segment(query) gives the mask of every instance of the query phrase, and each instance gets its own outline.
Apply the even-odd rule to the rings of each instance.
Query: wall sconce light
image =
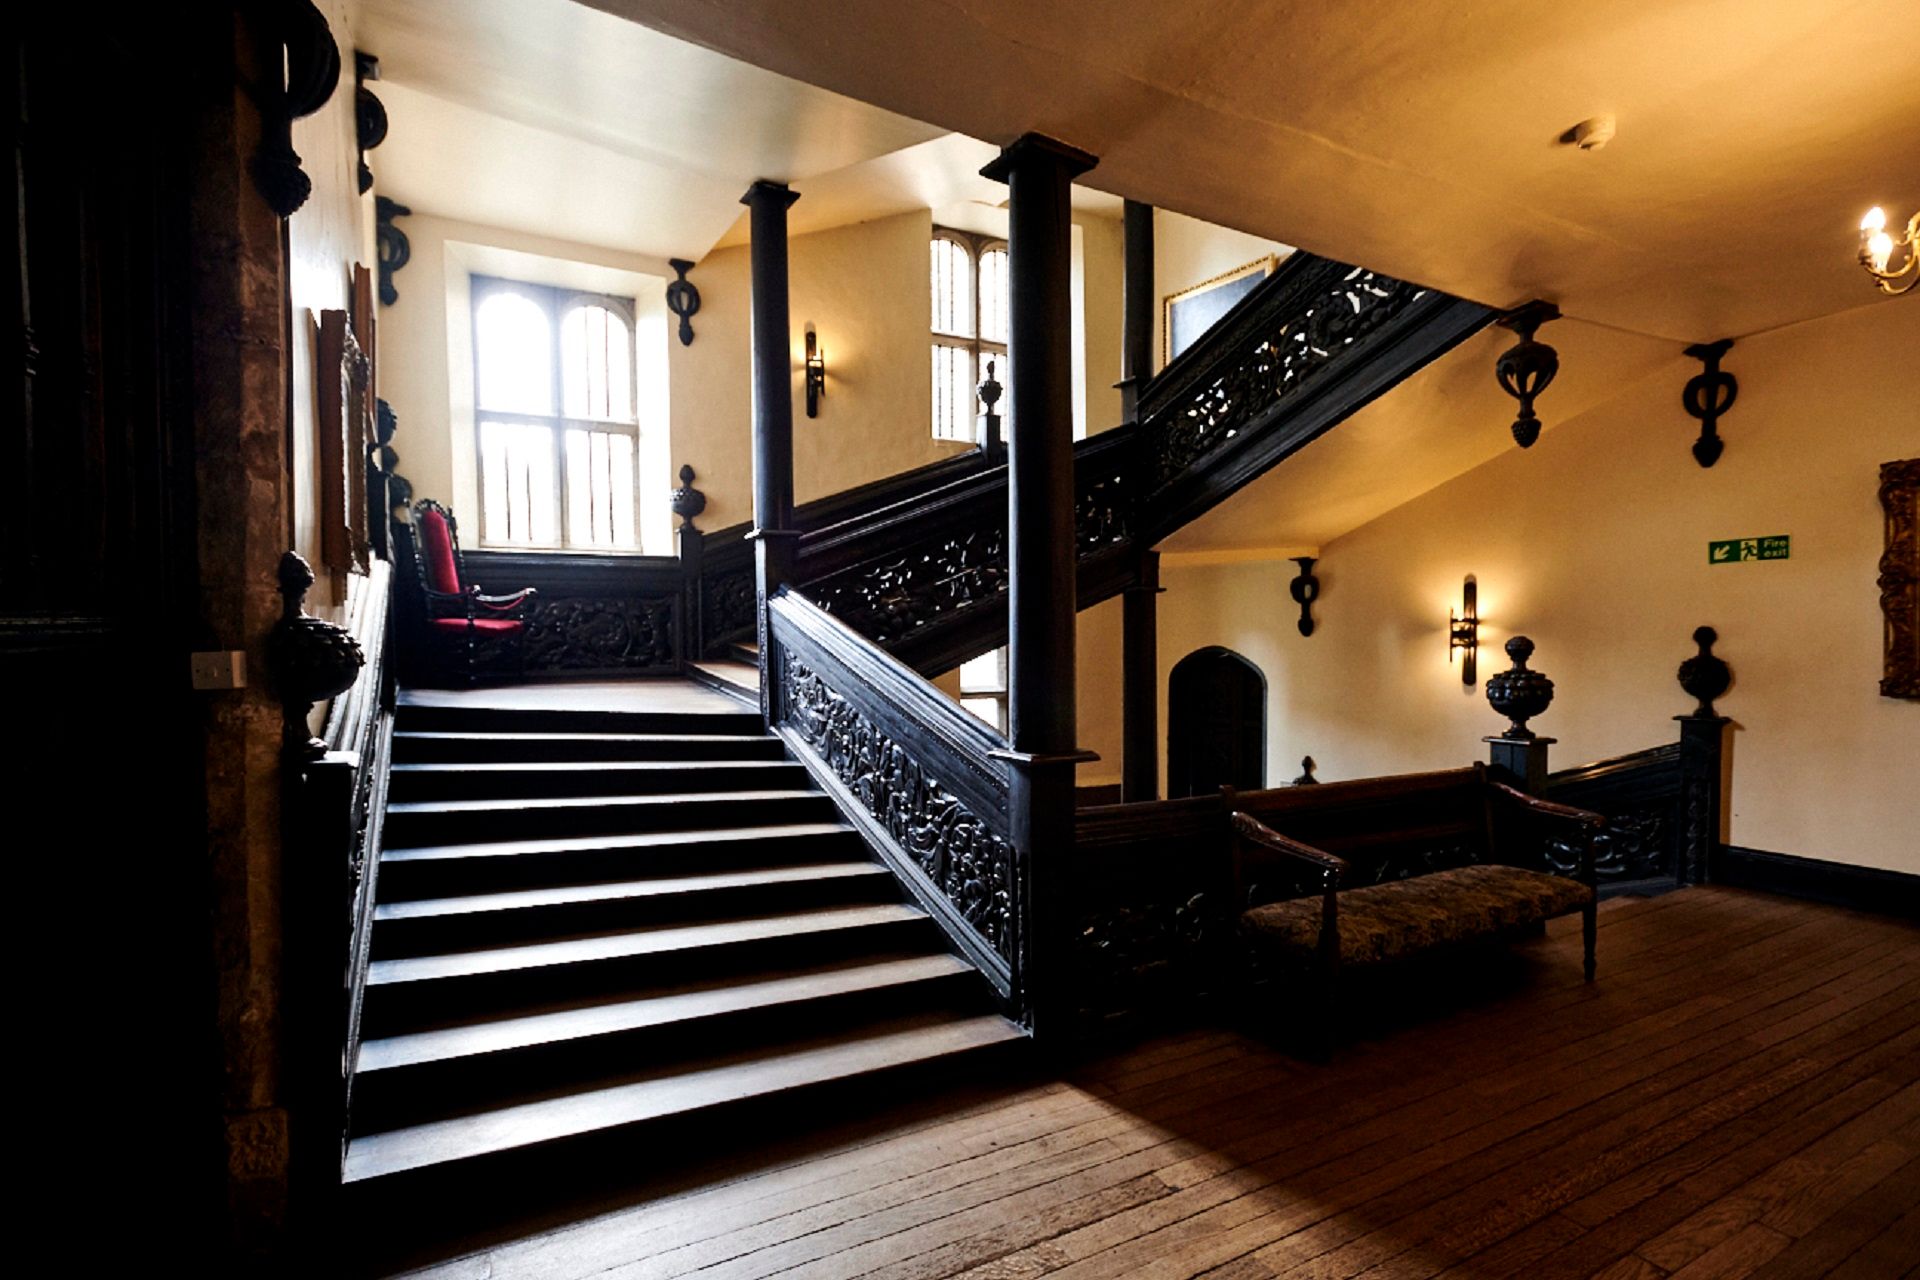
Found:
[[[1463,650],[1463,684],[1471,688],[1477,681],[1477,653],[1479,620],[1477,614],[1477,585],[1474,576],[1468,575],[1464,580],[1462,597],[1463,601],[1460,615],[1449,614],[1449,663],[1452,664],[1454,650]]]
[[[1920,283],[1920,211],[1909,219],[1904,235],[1897,241],[1886,229],[1886,214],[1876,205],[1860,221],[1859,263],[1875,280],[1880,291],[1894,295],[1905,293]],[[1904,260],[1898,268],[1889,269],[1895,249],[1905,249]],[[1894,282],[1911,275],[1915,278],[1896,288]]]
[[[819,410],[819,403],[825,394],[825,370],[824,349],[818,346],[814,327],[809,323],[805,330],[805,383],[806,415],[810,418],[817,418]]]
[[[1556,349],[1534,338],[1538,327],[1561,316],[1557,306],[1549,302],[1536,300],[1516,308],[1502,316],[1496,323],[1518,334],[1520,340],[1497,358],[1495,369],[1496,379],[1500,387],[1519,402],[1519,413],[1511,428],[1514,439],[1522,449],[1529,448],[1538,438],[1542,426],[1534,410],[1534,401],[1554,379],[1559,368]]]

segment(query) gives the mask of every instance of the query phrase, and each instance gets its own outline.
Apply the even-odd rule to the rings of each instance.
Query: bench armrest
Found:
[[[1322,965],[1330,967],[1338,963],[1338,890],[1348,866],[1344,859],[1282,835],[1249,814],[1236,811],[1230,817],[1237,910],[1249,908],[1249,887],[1245,873],[1246,852],[1278,855],[1284,859],[1313,868],[1320,873],[1322,909],[1319,949]]]
[[[1545,800],[1498,781],[1489,779],[1486,784],[1497,798],[1535,817],[1548,821],[1575,826],[1580,855],[1578,880],[1590,887],[1595,886],[1594,849],[1595,838],[1606,828],[1607,819],[1599,813]]]

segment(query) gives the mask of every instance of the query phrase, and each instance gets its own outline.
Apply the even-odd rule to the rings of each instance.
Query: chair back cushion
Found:
[[[420,514],[421,550],[427,583],[432,591],[456,595],[461,591],[451,532],[445,516],[437,510],[428,508]]]

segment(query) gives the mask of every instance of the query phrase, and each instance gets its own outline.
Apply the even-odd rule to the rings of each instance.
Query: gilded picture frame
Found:
[[[1886,697],[1920,700],[1920,457],[1884,463],[1880,468],[1879,498],[1885,515],[1885,541],[1877,581],[1885,624],[1885,664],[1879,692]]]
[[[1236,303],[1277,268],[1278,256],[1271,254],[1162,297],[1161,360],[1163,368],[1208,330]]]

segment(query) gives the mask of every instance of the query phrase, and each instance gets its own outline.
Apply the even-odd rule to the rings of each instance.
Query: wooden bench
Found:
[[[1343,969],[1390,964],[1447,947],[1537,933],[1549,919],[1582,913],[1586,981],[1595,976],[1595,899],[1592,838],[1606,823],[1598,814],[1541,800],[1493,778],[1483,764],[1468,769],[1227,794],[1240,936],[1259,961],[1315,973],[1322,1010],[1322,1049],[1331,1046],[1334,1000]]]

